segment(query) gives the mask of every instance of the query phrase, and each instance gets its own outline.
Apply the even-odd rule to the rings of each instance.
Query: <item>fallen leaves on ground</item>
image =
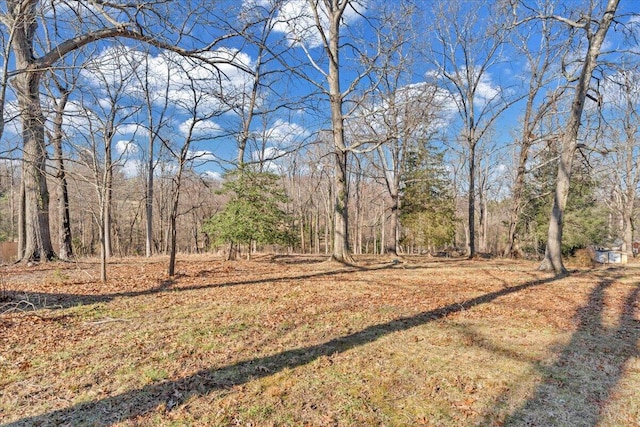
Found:
[[[400,263],[377,257],[359,257],[353,267],[310,256],[260,256],[250,261],[226,262],[209,254],[179,257],[177,276],[169,279],[164,273],[167,261],[164,257],[112,259],[108,265],[109,281],[100,283],[97,261],[3,266],[0,274],[0,422],[7,425],[361,425],[409,426],[418,425],[632,425],[640,423],[640,393],[635,385],[640,380],[637,264],[615,269],[575,270],[567,277],[557,279],[527,261],[444,259],[405,257]]]

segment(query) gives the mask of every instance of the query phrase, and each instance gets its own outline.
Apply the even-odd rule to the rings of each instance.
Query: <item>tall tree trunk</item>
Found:
[[[44,117],[41,109],[39,95],[39,73],[33,72],[26,72],[15,77],[18,101],[23,128],[23,179],[25,187],[24,212],[24,248],[22,254],[22,261],[39,260],[45,261],[53,259],[55,256],[51,242],[49,224],[49,193],[46,180],[46,154],[44,130]]]
[[[516,240],[516,234],[517,226],[524,204],[523,197],[525,173],[526,173],[526,164],[531,144],[527,136],[527,140],[522,143],[519,154],[515,180],[512,193],[512,204],[509,219],[509,225],[507,239],[507,245],[505,249],[504,256],[509,257],[516,257],[519,251]]]
[[[105,149],[105,155],[104,168],[105,166],[103,185],[104,183],[104,204],[103,221],[102,225],[104,229],[104,242],[105,256],[109,259],[112,255],[112,235],[111,231],[112,225],[112,217],[111,212],[112,206],[113,184],[113,172],[112,149],[112,144],[115,133],[115,114],[117,110],[114,104],[110,113],[107,125],[104,151]]]
[[[18,244],[17,259],[20,260],[24,258],[25,244],[26,227],[25,220],[25,186],[24,179],[21,179],[20,182],[18,200],[19,205],[18,214],[18,225],[17,229],[18,233]]]
[[[58,255],[60,259],[65,260],[69,259],[73,256],[72,239],[70,220],[68,188],[64,163],[62,145],[63,132],[62,128],[63,122],[63,117],[70,91],[61,88],[61,97],[56,106],[56,111],[53,123],[53,132],[52,143],[54,150],[54,159],[56,166],[56,173],[55,177],[57,182],[56,189],[56,203],[58,222]]]
[[[396,193],[391,194],[392,203],[391,208],[391,214],[390,218],[391,226],[391,236],[390,236],[392,240],[386,249],[386,252],[391,254],[395,256],[398,256],[400,252],[400,220],[400,216],[399,195]]]
[[[104,219],[104,229],[105,251],[106,257],[108,258],[112,257],[113,253],[112,244],[112,235],[111,231],[112,227],[112,197],[113,189],[112,191],[113,173],[112,168],[113,167],[109,166],[107,171],[106,190],[105,194]]]
[[[335,161],[335,178],[336,192],[334,202],[334,237],[332,258],[340,262],[352,262],[349,246],[348,229],[348,213],[347,204],[348,200],[347,165],[347,152],[338,150],[334,153]]]
[[[153,250],[153,202],[154,170],[154,163],[153,159],[154,145],[154,139],[150,130],[149,135],[148,154],[149,158],[147,162],[147,169],[145,203],[146,220],[145,235],[145,257],[151,257]]]
[[[547,244],[543,261],[539,268],[540,270],[551,271],[559,275],[567,273],[563,263],[561,250],[564,214],[568,198],[573,161],[578,145],[577,141],[584,105],[589,87],[592,74],[597,64],[598,57],[607,32],[614,17],[619,0],[609,0],[606,9],[595,33],[588,33],[588,49],[577,85],[565,131],[561,141],[561,154],[559,159],[554,198],[548,233]]]
[[[320,252],[320,213],[318,209],[316,209],[314,216],[315,227],[314,228],[314,238],[315,250],[315,254],[319,254]]]
[[[486,248],[487,238],[486,233],[487,231],[485,226],[486,224],[486,214],[487,216],[485,198],[486,196],[484,186],[482,182],[484,178],[482,178],[478,193],[478,198],[479,222],[478,220],[479,228],[479,249],[481,253],[487,252]]]
[[[469,143],[469,182],[468,205],[468,258],[474,258],[476,254],[475,239],[475,194],[476,156],[475,152],[476,148],[476,141],[470,136]]]
[[[22,242],[21,261],[38,260],[50,260],[55,256],[51,242],[49,226],[49,194],[46,181],[46,153],[44,127],[44,116],[41,109],[39,88],[40,78],[44,70],[36,69],[33,48],[34,37],[37,26],[36,16],[39,2],[35,1],[23,2],[12,1],[7,4],[10,16],[6,19],[12,19],[15,31],[13,35],[12,46],[16,69],[23,71],[15,76],[13,82],[16,92],[22,125],[23,149],[23,160],[22,179],[24,183],[24,222],[23,235],[18,239]]]
[[[173,193],[173,198],[169,215],[169,254],[170,258],[168,268],[168,275],[172,278],[175,274],[175,268],[177,248],[177,229],[176,224],[180,200],[181,180],[189,145],[188,143],[183,146],[180,155],[178,169],[174,178]]]
[[[103,204],[100,216],[99,236],[100,242],[100,275],[102,283],[107,281],[107,251],[105,235],[106,227],[104,227],[105,221],[104,215],[105,213],[104,206]],[[104,205],[104,198],[103,203]]]
[[[348,176],[347,172],[348,158],[348,153],[345,142],[344,131],[343,100],[343,96],[340,86],[340,74],[339,53],[340,29],[342,14],[333,9],[331,18],[327,50],[329,58],[329,66],[328,79],[334,152],[335,190],[334,242],[332,258],[340,262],[353,262],[350,252],[348,230]]]
[[[622,250],[626,252],[629,257],[633,257],[633,224],[632,220],[633,216],[633,204],[627,204],[624,209],[622,221],[622,225],[623,245]]]
[[[386,219],[384,206],[381,207],[380,220],[380,255],[382,255],[386,254],[386,232],[385,234],[386,226]]]
[[[300,217],[299,224],[300,239],[301,251],[304,254],[306,251],[306,246],[305,229],[304,231],[305,223],[305,219],[301,212],[299,216]]]
[[[177,246],[177,234],[176,225],[177,205],[174,212],[173,208],[170,214],[170,219],[169,223],[170,229],[169,237],[170,241],[169,247],[170,249],[169,253],[170,257],[168,268],[168,275],[172,278],[175,274],[175,269]],[[179,199],[176,194],[175,199]]]

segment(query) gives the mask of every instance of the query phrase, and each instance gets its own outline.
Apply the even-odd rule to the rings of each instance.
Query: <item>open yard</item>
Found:
[[[166,258],[118,258],[109,265],[110,281],[99,283],[96,262],[4,266],[0,271],[0,424],[4,426],[90,425],[227,426],[458,426],[462,425],[601,426],[640,426],[640,264],[617,268],[576,269],[564,279],[536,271],[535,263],[522,261],[407,258],[397,265],[389,259],[359,258],[357,267],[326,262],[326,258],[263,256],[251,261],[224,262],[219,258],[204,255],[179,258],[177,278],[165,278]]]

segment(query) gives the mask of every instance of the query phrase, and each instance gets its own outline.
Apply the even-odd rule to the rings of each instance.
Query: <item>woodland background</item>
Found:
[[[51,235],[53,252],[61,258],[89,255],[121,256],[218,251],[231,255],[259,250],[341,255],[338,245],[355,254],[414,253],[524,256],[537,259],[543,255],[562,153],[570,151],[571,189],[564,217],[563,254],[590,246],[621,246],[632,255],[639,171],[637,13],[613,2],[444,2],[310,1],[247,0],[234,8],[235,2],[185,2],[172,14],[173,1],[137,7],[99,2],[4,1],[1,12],[7,32],[3,33],[3,131],[0,148],[0,241],[20,242],[21,259],[49,258],[52,252],[41,246],[29,251],[29,229]],[[573,150],[563,142],[595,38],[612,25],[588,76]],[[33,153],[23,125],[33,119],[43,132]],[[24,35],[32,61],[21,69],[18,39]],[[28,104],[19,78],[38,77]],[[38,214],[29,217],[31,193],[37,194]],[[39,185],[30,185],[30,170],[35,170]],[[40,107],[42,117],[29,117]]]

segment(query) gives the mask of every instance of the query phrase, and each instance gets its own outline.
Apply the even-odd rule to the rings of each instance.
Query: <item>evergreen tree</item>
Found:
[[[222,244],[226,243],[230,245],[229,255],[232,256],[233,246],[240,244],[250,245],[254,242],[261,244],[290,244],[293,238],[289,231],[289,227],[292,222],[291,218],[281,207],[289,200],[283,189],[278,183],[279,177],[271,173],[253,171],[246,167],[227,174],[220,194],[229,194],[230,198],[222,210],[211,217],[205,224],[203,228],[205,233],[209,235],[213,244]]]
[[[407,164],[403,193],[403,204],[401,212],[401,221],[404,233],[403,244],[419,246],[432,250],[443,247],[452,243],[455,235],[455,207],[450,193],[450,186],[443,160],[443,153],[436,152],[432,146],[422,146],[408,154],[406,160]]]
[[[583,162],[576,162],[573,166],[572,178],[563,227],[562,255],[566,256],[571,255],[575,250],[592,245],[603,245],[607,238],[607,216],[604,205],[598,203],[596,195],[597,181],[590,172],[590,167]],[[526,255],[543,256],[546,245],[547,231],[550,214],[550,207],[553,201],[553,190],[555,183],[554,175],[556,168],[551,159],[558,154],[552,149],[547,151],[541,160],[542,166],[537,169],[525,183],[525,197],[528,201],[519,224],[519,235],[525,236],[522,247]]]

